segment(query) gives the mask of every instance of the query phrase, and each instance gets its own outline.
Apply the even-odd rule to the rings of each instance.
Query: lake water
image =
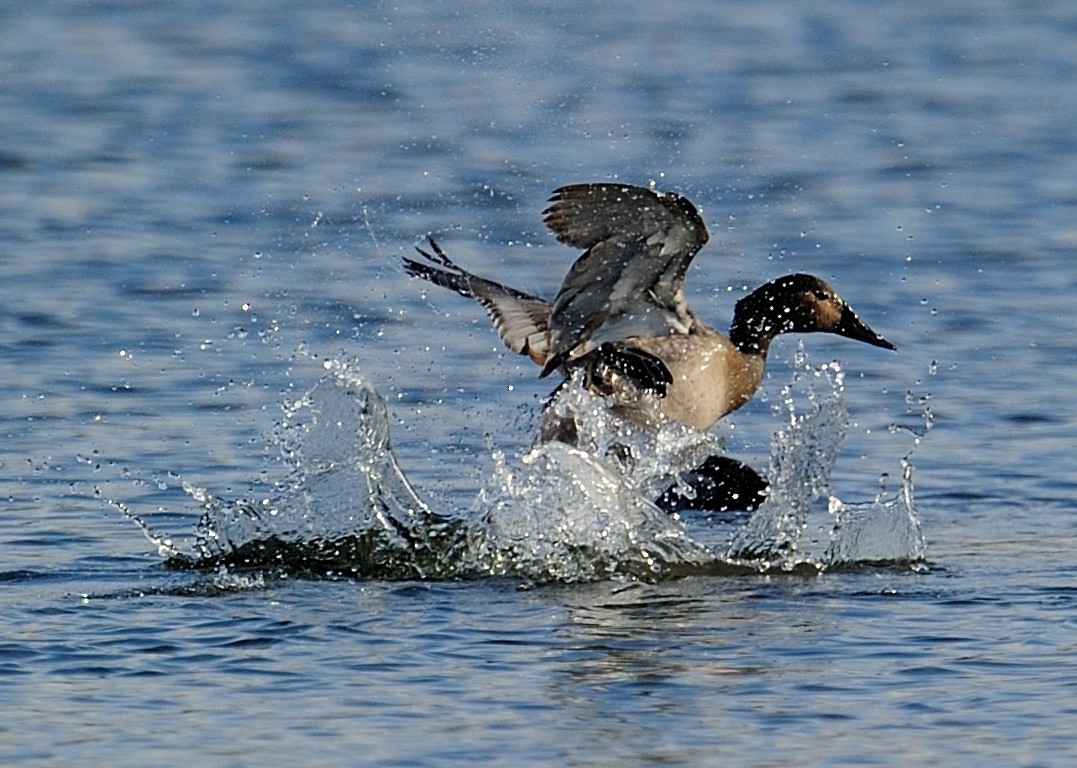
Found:
[[[1077,290],[1077,8],[1067,2],[790,5],[782,2],[564,3],[64,3],[47,0],[0,9],[0,370],[4,406],[0,414],[0,763],[53,765],[1070,765],[1077,750],[1077,569],[1075,565]],[[647,473],[619,475],[594,457],[531,446],[538,411],[553,384],[501,346],[480,306],[407,277],[399,262],[431,232],[462,266],[550,297],[575,256],[541,226],[546,197],[560,184],[611,179],[682,192],[700,207],[713,235],[688,274],[689,299],[708,322],[727,327],[735,301],[764,280],[801,270],[825,277],[898,352],[819,335],[779,340],[761,394],[713,431],[731,453],[761,468],[788,468],[764,517],[663,516],[641,501]],[[669,434],[665,449],[696,450],[701,435]],[[652,475],[668,455],[649,447]]]

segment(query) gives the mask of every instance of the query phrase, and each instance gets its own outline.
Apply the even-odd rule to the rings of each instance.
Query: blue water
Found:
[[[572,4],[117,3],[76,5],[45,1],[0,9],[0,392],[0,597],[0,763],[56,765],[1005,765],[1068,765],[1077,750],[1074,409],[1077,216],[1077,11],[1068,2],[789,5],[781,2]],[[678,191],[699,204],[713,236],[687,276],[689,297],[703,318],[722,327],[746,290],[785,272],[808,271],[830,280],[897,353],[820,335],[779,341],[761,395],[714,430],[731,452],[761,468],[787,450],[806,466],[821,462],[828,487],[800,528],[804,561],[718,567],[746,520],[657,519],[586,460],[528,454],[537,412],[551,384],[502,347],[480,307],[407,278],[398,262],[430,232],[467,268],[551,297],[576,254],[543,230],[539,213],[557,185],[613,178]],[[897,539],[872,529],[845,560],[827,556],[834,521],[826,495],[854,519],[915,521],[926,545],[922,558],[874,557]],[[419,579],[404,538],[442,523],[469,536]],[[365,438],[379,396],[392,449],[369,455],[342,430],[307,429],[314,404]],[[269,530],[286,543],[284,559],[228,558]],[[387,502],[368,557],[328,552],[322,543],[370,544],[372,498]],[[374,454],[387,485],[366,488]],[[818,372],[840,359],[840,384]],[[794,427],[817,404],[822,421]],[[350,473],[318,473],[338,458]]]

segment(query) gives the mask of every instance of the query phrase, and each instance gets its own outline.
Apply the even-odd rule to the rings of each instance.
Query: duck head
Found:
[[[766,283],[738,302],[735,309],[730,339],[739,350],[747,354],[765,354],[773,337],[786,332],[828,332],[894,351],[896,347],[865,324],[831,286],[819,278],[806,274],[792,274]]]

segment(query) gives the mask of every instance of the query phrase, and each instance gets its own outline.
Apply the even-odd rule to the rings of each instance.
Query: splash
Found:
[[[934,414],[929,403],[931,398],[930,394],[918,395],[910,390],[905,397],[908,414],[915,414],[922,420],[922,424],[909,426],[892,424],[889,431],[911,436],[913,447],[901,460],[901,487],[893,494],[888,496],[884,478],[878,495],[871,504],[845,504],[835,497],[830,498],[830,512],[835,518],[825,559],[832,565],[841,565],[870,562],[920,562],[926,558],[926,544],[919,519],[913,504],[913,474],[912,453],[934,426]],[[937,369],[936,363],[932,362],[928,369],[929,375],[934,375]]]
[[[691,538],[679,520],[664,513],[630,485],[616,467],[587,452],[558,442],[537,445],[515,465],[508,465],[501,454],[494,478],[480,496],[482,511],[469,527],[468,544],[465,557],[489,575],[514,575],[536,580],[586,581],[623,575],[651,580],[692,567],[703,567],[715,561],[712,551]]]
[[[217,573],[274,573],[321,577],[403,579],[509,577],[532,582],[573,582],[617,578],[653,580],[686,574],[829,568],[867,562],[908,563],[924,558],[923,540],[913,505],[911,452],[903,462],[902,487],[892,499],[881,495],[871,504],[845,504],[830,494],[830,476],[849,423],[842,395],[845,380],[839,364],[812,367],[801,352],[792,381],[782,389],[778,408],[786,421],[773,438],[769,471],[771,495],[750,517],[666,514],[650,501],[681,474],[724,449],[718,437],[670,423],[653,433],[620,419],[573,378],[560,390],[551,407],[574,416],[579,436],[575,446],[539,441],[518,458],[495,452],[495,468],[470,510],[436,512],[420,497],[401,468],[392,449],[386,401],[363,377],[355,361],[327,361],[323,379],[287,408],[275,436],[287,477],[259,498],[224,500],[199,487],[185,487],[203,510],[192,551],[181,551],[169,540],[144,528],[170,567]],[[810,518],[819,513],[830,521],[826,536],[806,537]]]
[[[457,526],[451,518],[438,514],[419,498],[401,469],[390,446],[388,413],[383,397],[361,379],[355,364],[328,360],[326,376],[304,396],[287,407],[276,437],[289,479],[276,485],[274,496],[253,500],[220,500],[201,487],[184,486],[203,509],[193,553],[170,552],[167,561],[172,567],[266,569],[315,575],[391,578],[432,578],[457,575],[442,556],[452,545]]]
[[[830,497],[829,510],[834,519],[824,560],[831,566],[860,565],[869,563],[920,562],[926,557],[926,545],[918,517],[913,506],[912,464],[906,456],[902,461],[903,472],[901,489],[893,496],[888,498],[882,492],[871,504],[845,504],[835,497]]]
[[[831,493],[830,478],[850,423],[844,400],[844,373],[837,362],[812,368],[801,346],[796,354],[794,380],[782,389],[779,408],[786,416],[786,424],[774,434],[768,474],[772,485],[770,497],[732,537],[726,555],[731,561],[754,565],[761,570],[807,568],[819,569],[873,563],[915,563],[924,559],[925,545],[913,498],[911,451],[902,460],[902,487],[896,496],[887,499],[883,490],[871,504],[846,504]],[[830,521],[825,539],[806,537],[817,500],[825,498]],[[805,410],[797,405],[804,399],[808,403]]]

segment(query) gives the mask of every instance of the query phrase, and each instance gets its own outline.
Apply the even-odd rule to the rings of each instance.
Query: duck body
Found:
[[[555,190],[543,219],[562,243],[586,249],[568,271],[554,302],[472,274],[456,265],[431,238],[431,252],[417,249],[424,260],[404,259],[407,272],[477,300],[487,308],[505,345],[541,366],[540,376],[583,368],[589,388],[602,396],[622,415],[641,425],[655,426],[663,420],[677,420],[704,431],[748,401],[762,383],[769,344],[780,333],[826,331],[889,349],[895,347],[868,327],[824,280],[805,274],[788,275],[766,283],[737,303],[729,336],[701,322],[685,301],[683,283],[689,264],[708,239],[707,226],[692,203],[680,195],[629,185],[603,183],[570,185]]]
[[[616,325],[589,339],[585,349],[563,361],[559,367],[566,375],[576,368],[584,368],[588,388],[606,399],[617,413],[639,424],[654,427],[664,420],[680,421],[701,430],[707,430],[722,417],[744,404],[760,386],[765,368],[765,354],[739,352],[727,336],[693,319],[689,333],[659,326],[660,334],[615,336]],[[503,340],[510,349],[529,358],[545,370],[552,357],[553,344],[549,327],[554,304],[541,298],[489,281],[458,268],[432,241],[433,254],[421,250],[427,261],[405,260],[409,272],[477,300],[487,307]]]
[[[763,380],[767,361],[765,354],[744,354],[734,347],[728,337],[698,322],[690,333],[625,338],[625,346],[654,355],[669,371],[670,379],[665,388],[665,393],[655,399],[657,420],[681,421],[698,430],[707,431],[720,419],[748,402]],[[630,397],[633,389],[655,390],[648,382],[624,381],[614,386],[614,402]]]
[[[705,223],[692,203],[682,196],[629,185],[601,183],[572,185],[555,190],[543,219],[562,243],[586,249],[571,267],[553,301],[483,278],[458,267],[430,237],[430,252],[417,247],[422,260],[404,259],[407,272],[478,301],[485,307],[506,346],[541,366],[540,376],[582,370],[587,389],[603,398],[618,415],[651,430],[674,420],[704,431],[749,400],[762,383],[770,343],[780,333],[826,331],[890,350],[896,347],[866,325],[826,282],[808,274],[792,274],[765,283],[737,303],[729,336],[699,321],[684,299],[683,282],[690,262],[709,238]],[[690,508],[732,511],[754,509],[767,497],[767,480],[749,466],[728,457],[713,456],[654,500],[658,506],[672,512]],[[575,416],[559,414],[549,403],[542,416],[541,439],[577,443]],[[682,484],[695,490],[686,496],[679,491]]]

